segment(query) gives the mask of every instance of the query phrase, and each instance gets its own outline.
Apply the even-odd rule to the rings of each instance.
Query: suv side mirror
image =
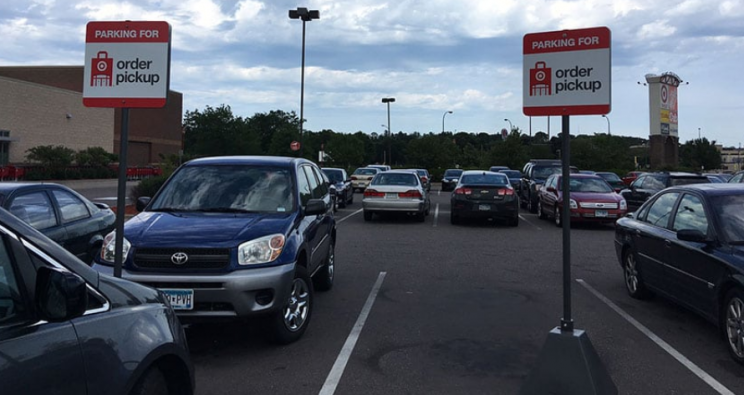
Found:
[[[145,207],[150,203],[151,197],[139,197],[136,202],[135,206],[137,211],[139,212],[143,211]]]
[[[88,304],[88,295],[86,283],[81,277],[73,273],[48,267],[42,267],[37,271],[36,286],[36,305],[41,316],[45,321],[54,322],[66,321],[76,317],[82,316],[86,309]]]
[[[310,199],[306,205],[304,211],[306,215],[319,215],[325,213],[327,210],[325,202],[321,199]]]

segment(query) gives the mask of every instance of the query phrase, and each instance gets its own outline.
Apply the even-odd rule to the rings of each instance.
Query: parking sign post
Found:
[[[562,208],[561,212],[563,236],[563,314],[559,326],[550,331],[540,354],[537,365],[530,374],[520,390],[520,395],[556,394],[567,395],[584,394],[601,395],[613,395],[618,393],[617,389],[590,341],[586,331],[575,329],[571,311],[570,210],[570,115],[601,115],[610,113],[610,72],[610,30],[605,27],[526,34],[523,43],[523,113],[528,116],[543,116],[560,115],[562,119]]]
[[[83,93],[83,104],[88,107],[122,108],[117,199],[117,211],[115,247],[114,277],[121,277],[123,261],[123,231],[126,207],[125,201],[126,196],[129,108],[159,108],[166,105],[169,85],[171,29],[167,22],[157,21],[122,21],[120,22],[88,22],[86,29],[86,42]]]

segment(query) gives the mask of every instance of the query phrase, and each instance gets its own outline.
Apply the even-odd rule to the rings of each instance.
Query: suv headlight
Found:
[[[238,264],[242,265],[261,264],[271,262],[277,259],[283,250],[285,243],[285,236],[281,234],[274,234],[249,241],[242,244],[238,247]]]
[[[623,200],[620,200],[619,206],[621,210],[627,210],[627,203],[625,199],[621,199]]]
[[[113,264],[115,261],[115,247],[116,233],[115,231],[108,234],[104,239],[100,253],[100,258],[104,261]],[[131,243],[125,238],[123,238],[122,253],[123,256],[122,261],[126,261],[129,252],[131,247]]]
[[[578,207],[577,203],[574,199],[570,199],[569,204],[571,209],[578,209]]]

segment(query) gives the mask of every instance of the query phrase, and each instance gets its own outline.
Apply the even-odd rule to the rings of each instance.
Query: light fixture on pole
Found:
[[[510,128],[509,132],[510,134],[513,130],[513,126],[512,122],[508,119],[505,118],[504,121],[506,121],[510,124]]]
[[[454,112],[450,110],[451,111],[448,111],[444,112],[442,119],[442,133],[446,132],[445,131],[445,118],[447,114],[451,114]]]
[[[304,80],[305,58],[305,23],[314,19],[319,19],[319,10],[309,10],[304,7],[299,7],[295,10],[289,10],[289,19],[302,19],[302,52],[301,75],[301,92],[300,115],[299,125],[300,139],[300,143],[299,156],[302,157],[304,146],[303,142],[304,102]]]
[[[698,140],[702,139],[701,138],[701,129],[699,126],[698,131]]]
[[[608,131],[608,135],[611,135],[610,126],[610,120],[606,113],[601,115],[601,116],[605,118],[607,121]]]
[[[392,165],[391,139],[392,131],[390,125],[390,103],[395,102],[395,98],[382,98],[382,103],[386,103],[387,105],[387,116],[388,120],[387,124],[388,134],[388,160],[390,160],[390,165]]]

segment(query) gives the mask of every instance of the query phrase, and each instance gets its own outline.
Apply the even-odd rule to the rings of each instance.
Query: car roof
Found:
[[[595,174],[577,173],[570,173],[570,178],[581,179],[602,179],[599,175]],[[563,175],[561,173],[556,173],[552,174],[560,177]]]
[[[209,157],[194,159],[184,164],[184,166],[209,165],[246,165],[251,164],[255,165],[268,166],[289,167],[301,162],[308,163],[314,163],[303,158],[272,156],[219,156],[217,157]]]
[[[26,189],[43,186],[47,186],[69,190],[71,189],[64,185],[60,184],[45,182],[2,182],[0,185],[0,193],[5,193],[5,194],[21,189]]]
[[[692,184],[670,187],[669,190],[677,190],[696,191],[703,194],[711,196],[734,195],[739,195],[744,194],[744,185],[740,183],[701,183],[699,184]]]
[[[671,177],[692,177],[705,178],[705,176],[699,174],[687,172],[655,172],[651,173],[646,173],[646,175],[668,175]]]
[[[465,170],[467,171],[463,171],[463,176],[467,175],[484,174],[493,174],[500,175],[505,177],[507,176],[503,173],[498,172],[494,172],[487,170]]]
[[[345,171],[344,169],[340,168],[334,168],[326,167],[322,167],[321,170],[326,170],[341,171]]]

